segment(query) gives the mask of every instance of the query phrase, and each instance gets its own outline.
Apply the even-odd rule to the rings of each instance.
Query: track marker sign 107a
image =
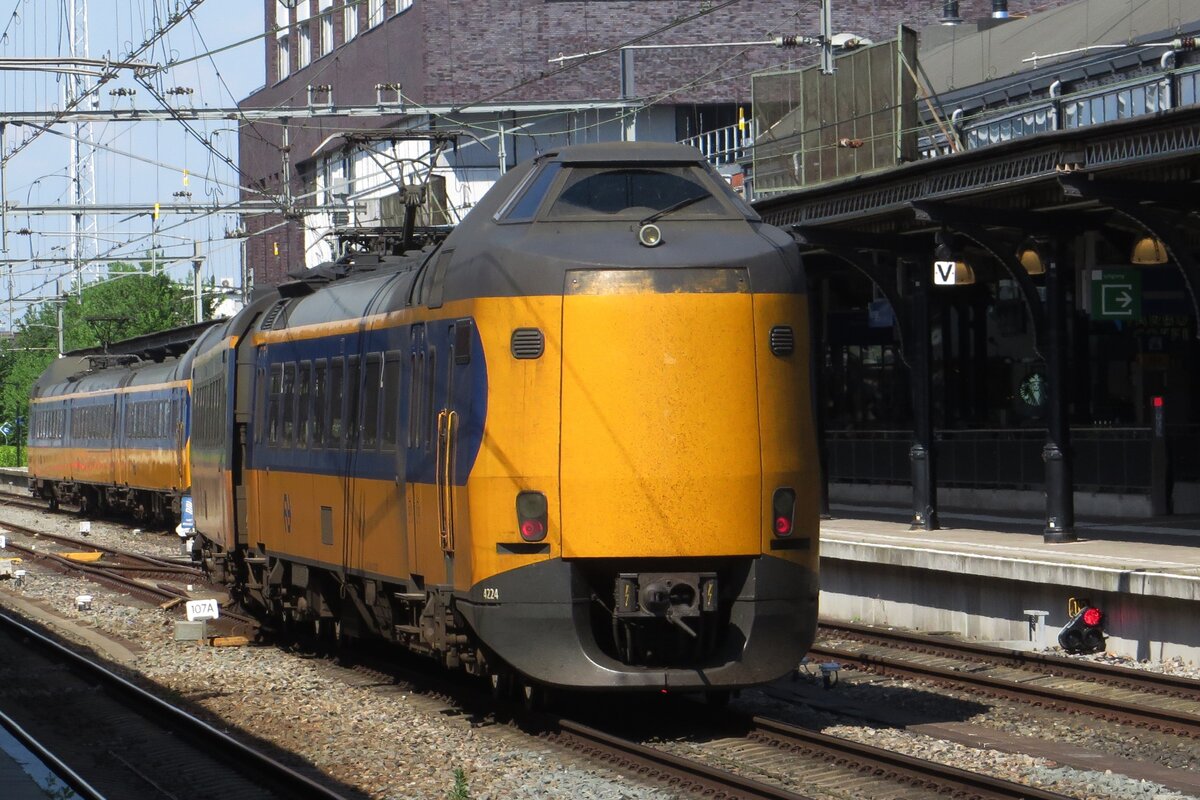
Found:
[[[203,620],[214,620],[219,618],[219,604],[217,600],[212,599],[186,601],[186,617],[189,622]]]

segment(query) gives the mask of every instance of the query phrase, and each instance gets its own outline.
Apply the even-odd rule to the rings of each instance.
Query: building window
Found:
[[[308,66],[311,60],[312,47],[311,38],[311,31],[308,23],[302,23],[298,28],[298,50],[297,69],[302,69]]]
[[[319,46],[319,56],[323,57],[333,50],[334,31],[332,4],[333,0],[320,0],[319,7],[319,29],[320,33]]]
[[[277,37],[277,79],[281,81],[287,78],[290,73],[290,37],[286,34]]]
[[[312,57],[312,32],[309,20],[310,16],[308,2],[302,2],[297,9],[297,41],[298,45],[297,70],[303,69],[311,63]]]
[[[368,10],[368,15],[367,24],[368,28],[376,26],[382,22],[384,14],[384,0],[368,0],[367,6]]]
[[[396,0],[396,8],[394,13],[398,14],[412,7],[413,3],[413,0]]]
[[[344,29],[343,42],[349,41],[358,35],[358,2],[355,0],[347,0],[344,10]]]

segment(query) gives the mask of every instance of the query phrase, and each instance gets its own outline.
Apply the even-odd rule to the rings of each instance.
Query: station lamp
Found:
[[[952,246],[952,237],[947,232],[940,232],[935,237],[934,284],[944,286],[958,286],[974,284],[975,279],[974,269],[957,247]]]
[[[1046,273],[1046,267],[1035,244],[1031,242],[1027,242],[1017,251],[1017,258],[1028,275],[1040,275]]]
[[[1130,262],[1135,265],[1160,265],[1168,263],[1169,258],[1164,243],[1158,238],[1151,236],[1143,236],[1136,241],[1131,251]]]

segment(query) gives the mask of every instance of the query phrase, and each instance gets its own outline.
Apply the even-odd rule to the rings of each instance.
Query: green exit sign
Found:
[[[1095,320],[1139,320],[1142,315],[1142,275],[1140,270],[1092,270],[1092,289],[1091,318]]]

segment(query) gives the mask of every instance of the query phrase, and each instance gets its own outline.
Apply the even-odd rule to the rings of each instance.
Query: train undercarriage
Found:
[[[56,510],[63,505],[78,507],[81,514],[88,515],[120,514],[127,515],[140,522],[165,527],[173,526],[179,521],[181,513],[181,494],[160,492],[129,487],[111,486],[65,481],[32,480],[30,486],[31,495],[47,502],[51,510]]]
[[[568,562],[558,559],[504,574],[465,593],[413,579],[405,582],[370,579],[257,551],[218,552],[208,542],[198,542],[193,554],[213,577],[230,585],[236,601],[285,635],[320,638],[332,643],[359,638],[383,639],[451,668],[490,678],[499,692],[522,686],[541,693],[547,686],[599,690],[706,692],[713,695],[780,677],[800,662],[799,644],[812,638],[804,620],[815,620],[816,577],[778,558],[670,559],[671,565],[653,560]],[[532,592],[532,600],[518,592],[517,586]]]

